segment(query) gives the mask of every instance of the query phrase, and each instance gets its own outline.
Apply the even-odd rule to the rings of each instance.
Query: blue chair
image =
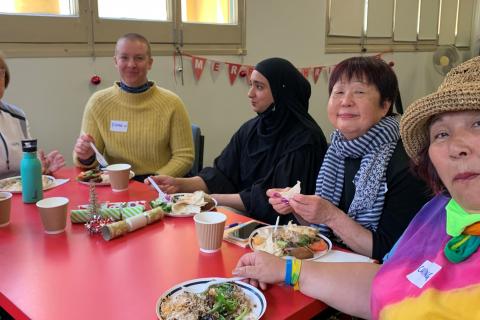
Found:
[[[194,160],[192,168],[188,174],[185,176],[195,176],[202,170],[203,166],[204,141],[204,137],[201,133],[200,127],[194,124],[192,124],[192,133],[194,145]]]

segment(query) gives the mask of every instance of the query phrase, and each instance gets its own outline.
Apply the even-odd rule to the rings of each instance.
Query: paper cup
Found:
[[[11,202],[12,194],[9,192],[0,192],[0,227],[6,226],[9,224],[10,218]]]
[[[66,226],[67,208],[70,199],[63,197],[53,197],[51,198],[46,198],[37,202],[36,205],[40,212],[42,223],[44,227],[45,233],[50,234],[55,234],[60,233],[64,231]]]
[[[202,212],[194,216],[195,226],[198,241],[200,249],[200,251],[207,253],[212,253],[220,250],[222,242],[226,218],[224,214],[216,212]]]
[[[114,164],[106,167],[105,169],[108,173],[111,186],[113,192],[119,192],[127,190],[128,188],[131,165],[127,164]]]

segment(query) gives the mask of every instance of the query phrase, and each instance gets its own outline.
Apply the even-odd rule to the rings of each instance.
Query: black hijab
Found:
[[[322,131],[316,122],[308,112],[309,100],[311,93],[311,87],[309,83],[296,67],[292,65],[289,61],[281,58],[270,58],[262,61],[255,66],[255,70],[262,74],[268,81],[273,96],[274,102],[267,110],[262,113],[258,113],[259,119],[255,129],[250,132],[247,142],[247,150],[250,156],[265,152],[275,145],[275,141],[287,130],[291,121],[298,121],[310,131],[313,131],[317,143],[326,145],[326,140]]]

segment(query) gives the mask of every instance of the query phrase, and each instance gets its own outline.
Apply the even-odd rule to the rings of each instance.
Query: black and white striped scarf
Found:
[[[338,206],[343,190],[345,166],[345,158],[362,158],[360,167],[354,178],[355,194],[347,213],[349,217],[367,229],[375,231],[377,227],[383,210],[385,195],[388,189],[386,183],[386,172],[389,162],[400,136],[399,129],[399,122],[395,116],[389,116],[384,118],[371,128],[363,135],[353,140],[346,140],[337,129],[332,134],[331,145],[327,151],[316,182],[316,194]],[[324,224],[315,224],[324,234],[331,235],[331,230]]]

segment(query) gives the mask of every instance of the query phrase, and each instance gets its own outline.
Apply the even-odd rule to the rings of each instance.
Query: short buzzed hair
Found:
[[[138,41],[144,43],[147,47],[147,54],[150,58],[151,56],[151,47],[149,41],[143,36],[137,33],[127,33],[122,36],[117,40],[115,50],[115,55],[117,52],[117,47],[120,41],[125,40],[134,41]]]

